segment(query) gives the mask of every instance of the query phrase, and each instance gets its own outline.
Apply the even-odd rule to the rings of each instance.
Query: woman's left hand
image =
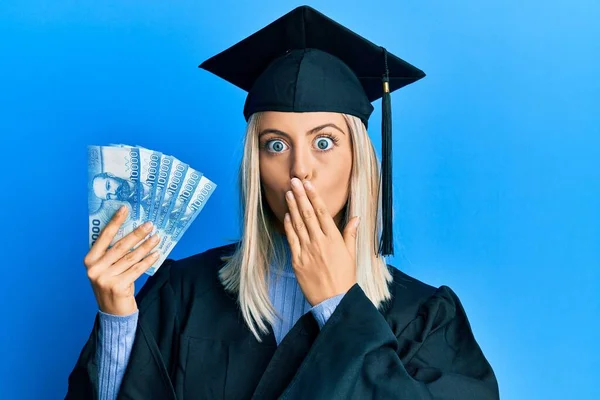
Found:
[[[298,282],[308,302],[314,306],[329,298],[346,293],[356,282],[356,234],[360,217],[354,217],[347,224],[342,235],[324,203],[309,180],[303,183],[298,179],[292,178],[292,190],[286,194],[286,199],[290,213],[286,213],[284,221],[284,227],[292,255],[292,262]]]

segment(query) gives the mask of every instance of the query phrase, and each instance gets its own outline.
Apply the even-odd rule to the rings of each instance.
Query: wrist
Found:
[[[135,297],[131,299],[123,302],[115,303],[108,302],[104,304],[99,304],[99,310],[106,314],[109,314],[115,316],[128,316],[138,311],[137,302],[136,304]]]

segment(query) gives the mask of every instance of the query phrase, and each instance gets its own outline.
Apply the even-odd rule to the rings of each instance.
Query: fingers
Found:
[[[154,234],[147,239],[139,246],[134,250],[128,253],[115,263],[110,269],[111,275],[118,275],[126,271],[139,262],[153,249],[159,244],[160,240],[158,235]]]
[[[284,219],[284,227],[289,246],[290,246],[292,257],[300,257],[301,251],[301,247],[299,239],[292,225],[290,214],[286,212]]]
[[[286,194],[286,199],[288,206],[291,224],[301,244],[310,242],[309,231],[308,233],[307,227],[301,215],[294,195],[292,191],[288,191]]]
[[[310,181],[305,181],[304,184],[305,191],[310,202],[319,221],[321,230],[325,235],[329,235],[334,232],[339,232],[339,231],[323,200],[318,194],[315,188]]]
[[[119,229],[127,217],[128,209],[126,206],[122,206],[113,216],[106,226],[105,226],[100,235],[84,259],[84,263],[88,268],[96,263],[105,253],[108,247],[114,238]]]
[[[140,226],[130,233],[115,243],[116,244],[106,252],[103,258],[103,264],[108,265],[112,265],[126,254],[137,244],[145,238],[152,230],[152,223],[148,221]]]
[[[356,256],[357,238],[358,228],[360,220],[360,217],[357,216],[352,218],[348,223],[345,228],[343,234],[343,238],[346,246],[353,260],[356,260]]]
[[[290,206],[290,213],[294,227],[303,227],[308,233],[310,237],[317,238],[321,235],[323,235],[319,220],[311,203],[307,196],[303,186],[300,180],[296,178],[292,178],[292,184],[293,196],[288,197],[288,206]],[[298,232],[298,233],[302,241],[302,232]],[[298,221],[295,217],[300,218]],[[291,209],[295,207],[295,211]]]
[[[129,282],[133,282],[139,278],[142,274],[158,260],[160,254],[157,250],[147,256],[142,260],[132,266],[120,275],[125,281]]]

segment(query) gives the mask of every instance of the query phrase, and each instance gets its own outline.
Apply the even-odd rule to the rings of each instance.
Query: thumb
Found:
[[[347,224],[343,232],[343,237],[347,248],[353,259],[357,258],[356,257],[356,248],[357,234],[358,226],[360,221],[360,217],[356,216],[351,219]]]

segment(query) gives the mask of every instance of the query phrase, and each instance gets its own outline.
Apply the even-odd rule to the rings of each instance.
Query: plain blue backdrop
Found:
[[[600,316],[600,3],[592,0],[532,1],[373,1],[311,1],[313,6],[424,70],[428,77],[393,94],[396,257],[389,259],[394,266],[432,285],[449,284],[463,300],[476,337],[498,376],[502,399],[598,399]],[[4,168],[1,213],[2,276],[0,280],[0,396],[4,399],[62,399],[69,374],[89,334],[97,308],[82,261],[87,251],[86,145],[118,142],[141,145],[171,154],[201,170],[219,186],[202,213],[171,255],[178,259],[238,238],[237,171],[245,122],[241,112],[246,93],[199,69],[197,64],[301,4],[293,1],[77,1],[3,0],[0,5],[0,134]],[[370,134],[379,150],[380,103],[376,101]]]

